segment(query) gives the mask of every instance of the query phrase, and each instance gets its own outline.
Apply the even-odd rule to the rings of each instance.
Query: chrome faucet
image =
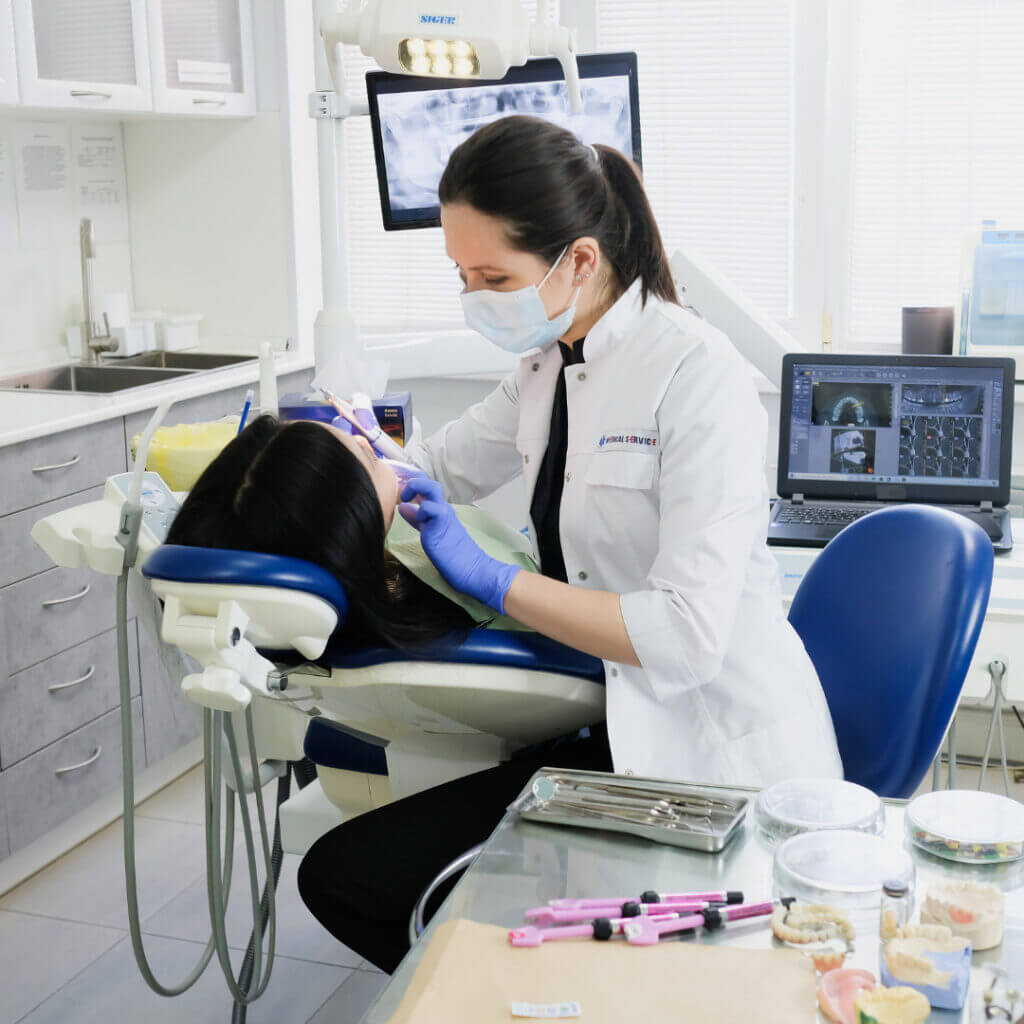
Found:
[[[92,305],[93,301],[93,261],[95,257],[95,236],[92,221],[88,218],[83,218],[80,223],[80,242],[84,321],[82,325],[82,341],[81,362],[86,365],[99,365],[101,361],[101,354],[116,348],[116,341],[111,336],[107,314],[103,314],[102,330],[98,329],[98,324],[94,317]]]

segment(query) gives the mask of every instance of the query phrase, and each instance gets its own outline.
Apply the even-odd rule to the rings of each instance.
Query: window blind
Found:
[[[847,319],[846,346],[899,345],[902,305],[954,305],[959,291],[961,245],[964,234],[989,217],[1010,228],[1024,227],[1024,63],[1020,59],[1020,42],[1024,37],[1024,5],[1016,0],[860,0],[851,6],[852,163],[850,177],[849,237],[845,262]]]
[[[792,0],[693,0],[669,4],[661,0],[599,0],[600,49],[633,50],[638,54],[640,102],[645,183],[668,250],[691,246],[705,254],[767,313],[783,321],[790,316],[792,287],[793,73],[794,6]]]
[[[362,332],[369,334],[398,333],[428,329],[466,328],[459,299],[462,286],[451,260],[447,257],[441,228],[387,232],[383,229],[369,118],[353,118],[346,122],[346,192],[350,222],[349,243],[349,266],[352,309]],[[366,97],[365,73],[378,67],[355,47],[344,47],[346,82],[352,96]],[[537,16],[535,0],[523,4],[531,20]]]

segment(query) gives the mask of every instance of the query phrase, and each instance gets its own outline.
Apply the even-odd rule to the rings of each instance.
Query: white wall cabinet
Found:
[[[152,110],[145,0],[14,0],[15,39],[22,104],[33,106],[118,111]]]
[[[19,93],[16,69],[15,50],[13,27],[13,14],[11,0],[0,0],[0,104],[12,104],[18,102]]]
[[[256,112],[253,60],[252,0],[147,0],[154,101],[154,109],[160,112],[238,116]]]

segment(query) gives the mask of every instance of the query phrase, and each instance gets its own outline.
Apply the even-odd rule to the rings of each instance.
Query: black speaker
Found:
[[[902,307],[902,354],[943,355],[952,355],[954,328],[954,307]]]

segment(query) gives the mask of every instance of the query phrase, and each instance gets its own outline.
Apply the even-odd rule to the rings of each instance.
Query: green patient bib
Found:
[[[422,581],[464,609],[479,623],[488,622],[488,628],[512,630],[528,630],[525,626],[508,616],[499,615],[487,606],[451,587],[430,561],[422,547],[418,532],[396,512],[386,543],[387,549],[408,569]],[[514,531],[477,507],[455,505],[456,514],[473,539],[487,555],[532,573],[540,572],[533,558],[529,538]]]

